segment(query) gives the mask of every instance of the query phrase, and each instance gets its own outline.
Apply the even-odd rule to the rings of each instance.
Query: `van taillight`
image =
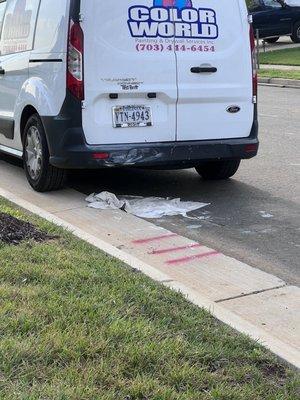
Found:
[[[84,88],[83,65],[83,49],[84,39],[83,32],[79,23],[75,22],[72,20],[70,21],[69,36],[68,50],[67,73],[67,87],[71,92],[74,96],[80,100],[84,100]]]
[[[258,76],[257,65],[258,63],[256,51],[255,40],[254,30],[252,24],[250,24],[250,43],[251,47],[252,67],[252,73],[253,73],[252,77],[253,87],[253,101],[255,104],[257,100],[258,84]]]

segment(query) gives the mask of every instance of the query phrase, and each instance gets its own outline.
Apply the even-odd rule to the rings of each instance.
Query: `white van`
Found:
[[[254,40],[245,0],[119,0],[114,2],[102,0],[0,0],[0,151],[22,158],[28,180],[36,191],[48,191],[62,187],[66,169],[116,167],[195,168],[204,179],[227,179],[237,171],[241,160],[255,156],[258,150],[257,97],[257,80],[254,55]]]

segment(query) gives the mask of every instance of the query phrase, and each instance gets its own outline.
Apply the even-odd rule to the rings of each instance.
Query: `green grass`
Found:
[[[259,58],[261,64],[270,64],[298,66],[300,66],[300,48],[293,48],[289,49],[277,50],[272,51],[264,52],[266,53],[261,52]]]
[[[260,77],[275,78],[279,78],[290,79],[299,80],[300,78],[300,71],[294,71],[290,70],[286,71],[273,69],[260,69],[259,71],[259,75]]]
[[[60,238],[41,244],[26,242],[16,247],[0,244],[0,400],[9,400],[214,400],[296,400],[298,393],[297,376],[264,348],[215,320],[210,314],[190,304],[182,296],[163,287],[60,229],[35,217],[30,217],[0,199],[0,210],[35,223],[40,228]]]

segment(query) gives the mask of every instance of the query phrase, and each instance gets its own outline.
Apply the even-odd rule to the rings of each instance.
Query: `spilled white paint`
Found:
[[[187,229],[196,230],[201,228],[203,226],[201,225],[189,225],[188,224]]]
[[[270,218],[274,217],[274,215],[269,213],[265,211],[259,211],[259,215],[260,213],[261,217],[266,218]]]

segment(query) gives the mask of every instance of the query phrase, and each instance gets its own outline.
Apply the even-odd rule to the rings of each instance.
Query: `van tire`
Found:
[[[293,32],[291,36],[292,41],[295,43],[300,43],[300,21],[298,22],[296,22],[293,28]]]
[[[264,39],[264,41],[270,44],[275,43],[279,40],[279,37],[274,37],[272,38]]]
[[[232,160],[220,161],[208,162],[200,165],[195,168],[197,172],[201,175],[202,179],[207,180],[223,180],[228,179],[234,175],[237,171],[240,165],[241,160],[240,159],[236,160]]]
[[[44,128],[41,120],[38,114],[33,114],[28,120],[25,127],[23,137],[23,160],[26,176],[29,183],[34,190],[38,192],[47,192],[61,189],[64,185],[66,174],[65,170],[56,168],[49,163],[49,151]],[[28,152],[34,153],[31,165],[28,161]]]

